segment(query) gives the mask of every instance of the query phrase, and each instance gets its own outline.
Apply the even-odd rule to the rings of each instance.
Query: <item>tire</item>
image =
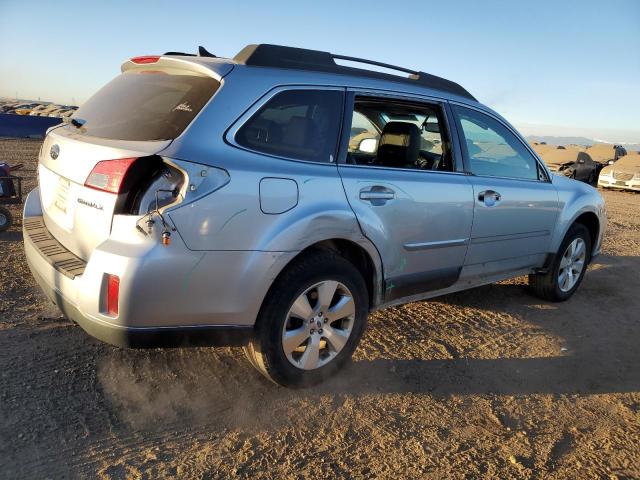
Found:
[[[591,256],[591,238],[588,230],[584,225],[576,223],[568,231],[549,270],[544,274],[535,274],[529,275],[529,285],[535,295],[545,300],[556,302],[564,301],[570,298],[575,292],[581,283],[586,272]],[[569,246],[573,244],[579,246],[581,241],[584,248],[584,253],[582,262],[582,266],[577,276],[574,273],[573,266],[579,266],[579,261],[565,265],[565,257],[569,252]],[[563,269],[564,273],[563,279],[567,279],[567,268],[572,270],[571,280],[566,283],[562,282],[560,277]]]
[[[350,359],[366,327],[369,305],[367,289],[363,278],[355,266],[334,252],[318,250],[294,261],[276,280],[268,292],[257,319],[253,338],[244,349],[248,359],[266,378],[281,386],[299,388],[317,384],[340,370]],[[287,346],[283,340],[288,331],[290,338]],[[332,300],[321,302],[323,296]],[[329,293],[335,285],[334,294]]]
[[[0,206],[0,232],[4,232],[5,231],[12,225],[13,219],[10,211],[4,207]]]

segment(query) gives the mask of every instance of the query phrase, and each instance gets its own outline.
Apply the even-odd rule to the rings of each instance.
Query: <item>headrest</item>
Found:
[[[385,126],[382,132],[379,144],[377,156],[377,162],[385,166],[399,166],[413,164],[418,158],[420,149],[421,133],[419,127],[412,123],[402,122],[389,122]]]
[[[314,134],[315,124],[312,119],[301,116],[296,116],[291,118],[284,133],[283,143],[293,146],[303,146],[307,145]]]

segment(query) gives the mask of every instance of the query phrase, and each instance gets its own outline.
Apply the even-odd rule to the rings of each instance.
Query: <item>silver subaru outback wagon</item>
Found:
[[[548,301],[563,301],[579,287],[590,261],[599,253],[606,220],[603,200],[595,188],[551,173],[512,126],[454,82],[421,72],[324,52],[262,44],[248,46],[232,59],[218,58],[201,49],[199,56],[173,52],[158,56],[136,57],[122,64],[122,74],[103,87],[64,124],[49,130],[39,156],[39,186],[29,194],[24,207],[24,243],[29,266],[38,283],[64,314],[97,339],[124,347],[215,345],[243,346],[250,362],[270,380],[285,386],[314,385],[346,364],[365,330],[368,312],[388,306],[432,297],[526,274],[533,292]],[[393,68],[399,75],[345,66],[344,61]]]

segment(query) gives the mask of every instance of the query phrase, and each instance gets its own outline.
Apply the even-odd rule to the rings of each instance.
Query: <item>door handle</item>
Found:
[[[360,190],[359,194],[359,198],[362,200],[368,201],[375,205],[380,205],[385,204],[387,200],[391,200],[395,198],[395,192],[387,187],[381,186],[373,186]]]
[[[501,200],[501,194],[495,191],[491,190],[487,190],[479,193],[478,196],[478,200],[483,203],[487,206],[494,206],[497,202]]]

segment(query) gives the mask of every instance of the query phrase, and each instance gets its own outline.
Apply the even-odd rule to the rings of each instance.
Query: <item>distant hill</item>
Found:
[[[606,143],[598,140],[585,137],[573,136],[538,136],[532,135],[530,136],[526,136],[526,139],[531,142],[546,143],[552,145],[567,145],[571,144],[589,146],[599,143]],[[628,152],[640,150],[640,143],[635,144],[621,144]]]

